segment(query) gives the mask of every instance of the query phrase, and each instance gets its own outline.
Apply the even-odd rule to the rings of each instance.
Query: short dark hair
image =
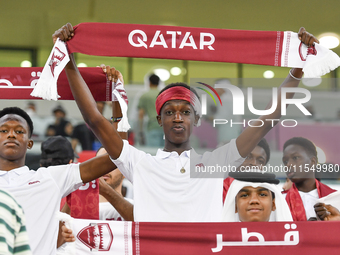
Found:
[[[33,132],[33,124],[32,120],[28,114],[27,113],[27,112],[22,109],[18,107],[5,107],[7,108],[3,108],[0,112],[0,118],[8,114],[14,114],[20,116],[25,119],[29,128],[29,138],[32,136]]]
[[[40,159],[40,165],[41,167],[45,167],[61,165],[65,165],[69,164],[70,160],[70,159],[51,158],[47,159]]]
[[[283,150],[284,150],[290,145],[299,145],[304,148],[308,155],[317,159],[317,151],[315,145],[309,140],[305,138],[301,137],[293,137],[285,142],[283,146]]]
[[[156,74],[151,74],[149,77],[149,81],[151,84],[158,85],[160,80],[159,76],[155,75]]]
[[[58,105],[54,108],[53,109],[52,111],[54,114],[59,111],[60,112],[61,112],[66,115],[66,111],[65,110],[62,106],[63,105]]]
[[[270,156],[270,150],[269,145],[266,139],[264,138],[263,137],[257,145],[258,146],[264,149],[265,152],[267,157],[266,156],[266,160],[265,164],[267,164],[269,162]]]
[[[52,136],[45,140],[41,145],[41,157],[40,164],[42,167],[46,167],[50,166],[59,165],[69,164],[70,160],[74,160],[75,155],[71,144],[68,140],[68,139],[64,137],[59,135],[60,136]]]

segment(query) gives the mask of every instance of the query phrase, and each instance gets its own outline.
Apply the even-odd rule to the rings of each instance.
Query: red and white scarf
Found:
[[[286,200],[290,209],[294,221],[307,221],[306,215],[304,207],[303,202],[299,193],[298,189],[297,189],[295,184],[293,183],[292,187],[289,189],[286,196]],[[319,198],[325,197],[326,196],[336,191],[337,190],[331,189],[331,188],[315,179],[316,183],[316,187],[318,192]]]
[[[64,251],[58,252],[58,254],[73,255],[111,254],[120,255],[186,255],[197,254],[202,255],[225,254],[245,254],[249,253],[258,254],[292,255],[309,254],[337,254],[339,250],[338,239],[340,232],[340,222],[252,222],[244,223],[240,222],[228,223],[223,222],[209,223],[177,223],[143,222],[109,221],[103,221],[72,219],[66,215],[69,228],[72,228],[76,241],[67,245]],[[318,235],[314,234],[317,228]]]
[[[297,33],[288,31],[284,32],[278,31],[257,31],[182,27],[151,25],[100,23],[82,23],[75,26],[75,36],[67,43],[70,53],[77,52],[90,55],[147,58],[171,59],[207,61],[237,63],[304,68],[305,77],[319,77],[338,67],[340,63],[340,58],[333,52],[317,44],[312,48],[307,48],[298,38]]]
[[[74,27],[75,35],[67,44],[69,53],[78,52],[89,55],[106,56],[189,60],[237,63],[303,68],[306,77],[319,77],[340,66],[340,59],[338,55],[318,44],[308,48],[299,41],[297,33],[288,31],[284,32],[276,31],[255,31],[220,29],[197,28],[166,26],[104,23],[82,23]],[[55,85],[58,75],[64,67],[68,61],[66,57],[68,53],[66,48],[61,41],[57,40],[47,61],[42,76],[31,95],[55,101],[58,97]],[[50,84],[46,88],[46,83]]]

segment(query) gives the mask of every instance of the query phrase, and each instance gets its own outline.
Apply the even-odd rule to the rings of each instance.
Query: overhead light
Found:
[[[339,36],[337,34],[333,33],[324,33],[319,36],[320,40],[319,38],[320,45],[321,45],[329,49],[331,49],[335,48],[339,46]]]
[[[78,62],[77,67],[87,67],[87,64],[83,63],[79,63]]]
[[[32,67],[32,63],[30,61],[26,60],[25,60],[21,62],[20,67]]]
[[[319,147],[316,146],[316,149],[318,158],[318,162],[321,163],[326,163],[326,155],[324,151]]]
[[[315,87],[321,84],[322,80],[322,78],[320,77],[316,78],[302,78],[302,82],[305,86],[310,87]]]
[[[177,76],[181,74],[182,72],[181,68],[177,67],[173,67],[170,69],[170,73],[174,76]]]
[[[154,69],[154,73],[158,76],[159,76],[159,77],[163,82],[168,80],[170,77],[170,73],[169,71],[165,69],[160,68],[158,69]]]
[[[269,79],[273,78],[275,74],[274,73],[273,71],[269,70],[268,70],[264,72],[263,75],[264,78]]]

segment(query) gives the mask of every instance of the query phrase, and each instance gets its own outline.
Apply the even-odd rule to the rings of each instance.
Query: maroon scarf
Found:
[[[33,97],[30,94],[38,80],[38,79],[43,68],[41,67],[24,68],[16,67],[0,67],[0,99],[26,99],[35,100],[41,98]],[[111,82],[107,82],[106,77],[101,68],[96,68],[89,67],[85,68],[78,68],[81,74],[88,86],[92,94],[96,101],[111,101],[111,96],[112,86]],[[61,97],[60,100],[74,100],[71,92],[65,72],[63,71],[60,75],[57,83],[58,87],[58,93]]]
[[[290,209],[292,216],[294,221],[307,221],[306,215],[303,203],[301,197],[297,188],[295,184],[293,183],[292,187],[288,191],[286,196],[286,200]],[[324,197],[336,191],[337,190],[331,189],[331,188],[315,179],[316,183],[316,185],[319,197],[320,198]]]
[[[75,26],[75,36],[67,44],[70,53],[77,52],[89,55],[146,58],[173,59],[224,62],[281,66],[281,55],[283,46],[284,32],[276,31],[254,31],[223,29],[199,28],[152,25],[130,24],[100,23],[81,23]]]
[[[230,177],[226,177],[228,178],[224,179],[223,186],[223,203],[224,203],[227,193],[234,179],[235,178]]]

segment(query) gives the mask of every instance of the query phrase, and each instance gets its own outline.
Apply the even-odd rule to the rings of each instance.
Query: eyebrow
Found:
[[[268,191],[269,193],[269,189],[262,187],[261,187],[256,191]],[[240,190],[239,189],[239,193],[242,192],[249,192],[249,189],[243,188]]]
[[[18,124],[13,127],[15,128],[21,128],[25,129],[26,128],[22,125],[20,124]],[[1,127],[9,127],[9,125],[5,123],[1,125],[0,126]]]
[[[166,102],[165,102],[163,106],[171,105],[173,103],[170,101],[177,100],[184,102],[186,105],[191,105],[190,102],[186,101],[187,100],[177,99],[172,99],[174,100],[170,100]]]

